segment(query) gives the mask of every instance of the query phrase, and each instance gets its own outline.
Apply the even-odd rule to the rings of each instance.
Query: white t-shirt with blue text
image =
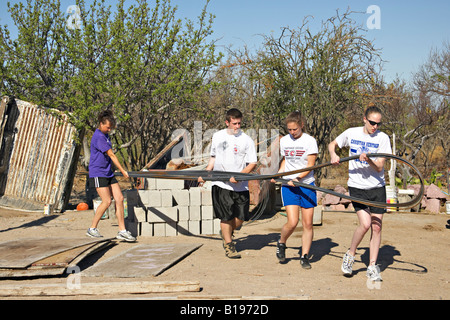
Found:
[[[364,132],[364,127],[354,127],[346,130],[335,139],[340,148],[349,147],[349,156],[359,155],[363,153],[369,154],[372,153],[381,153],[392,154],[390,140],[388,135],[378,130],[371,135]],[[366,162],[362,162],[358,159],[349,161],[349,173],[348,186],[351,187],[367,190],[380,187],[385,186],[384,169],[379,173]],[[375,162],[376,158],[370,158]]]

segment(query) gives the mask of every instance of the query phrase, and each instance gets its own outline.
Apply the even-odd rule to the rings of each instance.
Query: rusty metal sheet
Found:
[[[0,130],[2,141],[0,153],[0,160],[3,165],[3,173],[0,169],[0,205],[31,210],[43,210],[45,204],[51,204],[55,211],[63,210],[68,201],[76,168],[76,163],[80,150],[80,146],[74,142],[77,132],[75,127],[67,122],[67,115],[60,114],[61,118],[54,116],[49,110],[27,102],[11,98],[7,103],[4,96],[0,109]],[[6,111],[2,113],[3,105],[7,105]]]

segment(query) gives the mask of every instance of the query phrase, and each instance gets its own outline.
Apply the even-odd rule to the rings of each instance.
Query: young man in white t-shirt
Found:
[[[277,257],[280,263],[285,262],[286,258],[285,254],[286,242],[294,231],[299,221],[300,209],[303,229],[302,242],[302,252],[300,260],[301,266],[305,269],[311,268],[308,257],[313,238],[313,221],[314,209],[317,205],[316,190],[293,185],[293,181],[314,185],[315,179],[313,170],[290,175],[283,176],[283,179],[291,180],[287,184],[283,184],[281,188],[281,193],[283,204],[286,209],[287,221],[282,228],[280,238],[277,244]],[[287,172],[313,166],[317,158],[318,150],[316,139],[304,132],[305,123],[300,113],[296,111],[289,114],[285,120],[289,134],[280,139],[280,151],[282,158],[278,172]]]
[[[211,145],[211,157],[205,170],[250,173],[256,166],[257,162],[256,149],[253,140],[241,130],[242,113],[237,109],[234,108],[227,111],[225,123],[228,128],[218,131],[213,135]],[[236,181],[234,177],[230,177],[229,181],[214,181],[212,184],[212,196],[214,216],[221,220],[220,226],[224,249],[227,257],[234,259],[242,257],[236,250],[232,237],[234,230],[238,229],[248,217],[250,199],[248,185],[248,181]],[[201,185],[204,181],[200,176],[198,180]]]
[[[350,128],[345,131],[329,144],[328,148],[331,158],[331,163],[335,164],[339,164],[340,159],[335,150],[337,145],[340,148],[349,147],[350,151],[350,156],[360,155],[359,159],[353,160],[349,162],[349,173],[348,186],[350,195],[357,198],[386,203],[386,197],[384,173],[384,168],[385,158],[369,158],[366,154],[375,153],[392,153],[390,141],[389,137],[384,133],[378,130],[381,125],[381,120],[382,116],[379,108],[372,106],[367,108],[363,119],[364,123],[363,127]],[[359,225],[355,231],[352,240],[350,248],[344,256],[341,268],[345,276],[352,276],[352,268],[357,248],[367,231],[371,229],[370,247],[370,260],[366,275],[371,279],[377,281],[381,281],[380,269],[376,264],[381,240],[382,218],[387,209],[383,208],[371,207],[356,202],[352,202],[359,219]]]

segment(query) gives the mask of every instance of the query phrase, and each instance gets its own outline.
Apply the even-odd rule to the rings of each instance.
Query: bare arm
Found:
[[[116,168],[120,171],[125,178],[129,178],[128,172],[123,168],[119,161],[117,157],[113,152],[112,149],[109,149],[106,153],[111,159]]]
[[[387,159],[383,158],[377,158],[375,161],[368,157],[366,153],[362,153],[360,156],[360,161],[366,161],[372,168],[378,172],[380,172],[383,170],[385,161]]]
[[[209,161],[205,169],[205,170],[209,171],[213,170],[215,162],[215,157],[210,157]],[[202,185],[205,182],[202,177],[198,177],[198,183]]]
[[[338,145],[336,140],[334,140],[328,145],[328,149],[330,156],[330,160],[333,165],[335,165],[339,164],[340,158],[336,153],[335,150],[337,145]]]

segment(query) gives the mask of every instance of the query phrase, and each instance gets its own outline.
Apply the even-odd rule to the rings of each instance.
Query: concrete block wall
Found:
[[[185,189],[185,185],[183,180],[166,179],[157,179],[149,178],[146,184],[149,187],[145,190],[127,190],[128,216],[125,220],[127,228],[134,236],[150,237],[155,236],[198,235],[206,235],[219,234],[220,228],[220,223],[219,219],[214,219],[211,196],[211,187],[210,183],[206,183],[204,187],[193,187]]]

